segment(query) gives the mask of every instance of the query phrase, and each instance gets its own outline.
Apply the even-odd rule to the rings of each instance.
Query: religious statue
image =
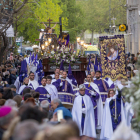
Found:
[[[61,47],[63,45],[68,46],[69,44],[69,34],[65,32],[62,32],[62,38],[59,34],[59,37],[58,42]]]

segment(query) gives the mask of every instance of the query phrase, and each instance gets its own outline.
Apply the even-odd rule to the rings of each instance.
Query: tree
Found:
[[[60,5],[60,1],[58,0],[41,0],[37,3],[32,3],[27,7],[29,7],[25,14],[30,17],[24,21],[18,28],[19,36],[23,36],[25,42],[30,41],[31,44],[37,43],[39,43],[34,40],[39,38],[39,31],[40,29],[44,29],[46,27],[40,22],[49,22],[47,21],[49,18],[53,20],[53,22],[59,22],[59,18],[61,15],[63,11]],[[55,33],[58,34],[60,33],[60,27],[58,23],[55,28]],[[64,30],[67,23],[67,18],[62,18],[63,22],[62,21]],[[22,19],[20,20],[24,20],[26,17],[26,16]]]
[[[0,46],[1,44],[0,49],[0,63],[2,63],[4,57],[3,55],[8,48],[9,44],[8,42],[8,38],[6,34],[6,30],[12,25],[14,20],[17,20],[18,21],[20,17],[15,19],[15,15],[17,15],[22,9],[28,1],[29,0],[8,0],[4,1],[6,0],[1,0],[0,3],[0,42],[1,42]]]
[[[124,0],[111,0],[111,3],[108,2],[110,1],[108,0],[89,0],[77,0],[77,4],[81,4],[82,9],[85,16],[83,18],[86,22],[85,21],[85,25],[83,29],[90,30],[92,34],[91,41],[92,44],[93,42],[93,36],[94,32],[96,32],[100,33],[104,32],[104,29],[109,29],[110,22],[110,18],[116,17],[116,25],[118,25],[122,23],[125,24],[126,22],[126,10],[124,6],[126,3],[126,1]],[[109,4],[110,4],[111,9],[109,15]],[[111,20],[111,24],[113,24],[112,22]]]

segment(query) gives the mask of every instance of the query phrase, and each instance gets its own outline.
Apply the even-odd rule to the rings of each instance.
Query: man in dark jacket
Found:
[[[10,83],[8,84],[14,84],[16,80],[17,76],[16,78],[16,70],[15,69],[11,69],[10,72],[11,72],[10,77]]]
[[[8,87],[12,90],[13,93],[13,96],[20,95],[16,93],[16,86],[13,84]]]

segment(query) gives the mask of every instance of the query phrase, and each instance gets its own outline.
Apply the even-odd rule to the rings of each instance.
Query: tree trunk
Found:
[[[0,45],[0,65],[1,65],[4,59],[5,54],[7,49],[8,49],[8,39],[6,35],[6,33],[2,33],[0,36],[0,42],[1,40]]]
[[[91,40],[91,45],[93,45],[93,39],[94,33],[92,29]]]

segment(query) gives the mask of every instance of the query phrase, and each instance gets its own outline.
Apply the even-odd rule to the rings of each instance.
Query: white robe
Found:
[[[51,96],[51,101],[56,98],[58,98],[58,93],[57,89],[54,85],[50,84],[51,85],[46,84],[45,88],[49,93]]]
[[[98,120],[97,125],[97,129],[101,129],[102,125],[102,121],[103,109],[103,105],[101,95],[97,101],[97,116]],[[99,88],[98,87],[95,83],[91,82],[92,83],[87,82],[83,84],[90,84],[90,85],[96,92],[100,94]]]
[[[52,79],[52,80],[51,84],[57,81],[56,79]]]
[[[94,110],[92,102],[89,96],[88,95],[84,95],[84,96],[79,95],[75,98],[72,110],[72,114],[73,120],[74,121],[76,122],[79,128],[80,132],[80,136],[84,135],[90,137],[96,138],[95,125]],[[82,97],[85,105],[86,112],[84,125],[84,129],[83,133],[81,127],[82,111]]]
[[[28,82],[29,87],[31,83],[32,85],[34,90],[39,86],[38,82],[35,80],[31,81],[29,78],[29,84]]]
[[[19,89],[18,94],[21,95],[21,93],[27,86],[26,85],[22,85]],[[30,87],[29,85],[28,87]],[[32,87],[31,86],[31,88],[32,88]]]
[[[109,140],[111,139],[109,138],[111,138],[113,134],[113,130],[111,116],[109,104],[111,100],[116,98],[116,95],[113,96],[115,97],[107,98],[106,100],[104,108],[102,123],[102,127],[100,137],[100,139]],[[123,108],[123,104],[121,99],[121,118],[122,116],[121,121],[124,121],[126,123],[125,108],[124,106]]]
[[[29,64],[29,57],[25,57],[24,59],[26,60],[27,64]]]

